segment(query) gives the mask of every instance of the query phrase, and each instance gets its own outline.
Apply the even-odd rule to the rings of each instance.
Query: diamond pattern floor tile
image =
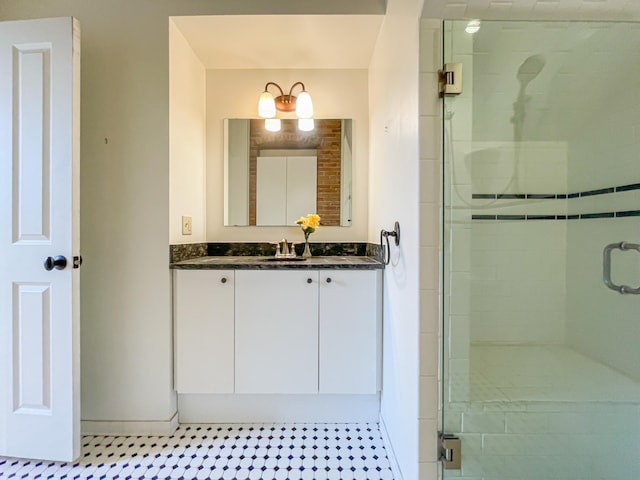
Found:
[[[149,479],[286,480],[392,480],[393,476],[378,424],[185,424],[180,426],[172,436],[84,436],[81,458],[72,463],[42,461],[0,457],[0,480],[11,479],[67,480],[82,479],[104,480],[111,479],[135,480]]]

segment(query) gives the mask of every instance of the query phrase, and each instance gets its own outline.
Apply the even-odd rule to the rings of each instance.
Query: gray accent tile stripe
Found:
[[[472,198],[475,199],[496,199],[496,194],[472,194]]]
[[[496,197],[498,199],[524,199],[526,198],[526,194],[497,194]]]
[[[605,218],[611,218],[615,217],[615,212],[604,212],[600,213],[595,213],[581,214],[581,219]]]
[[[529,199],[554,199],[556,198],[556,194],[526,194],[526,198]]]
[[[640,216],[640,210],[632,210],[630,211],[623,211],[615,212],[617,218],[618,217],[625,217],[636,216]]]
[[[527,215],[527,220],[555,220],[557,216],[553,215]]]
[[[472,214],[472,220],[482,220],[506,221],[541,220],[563,220],[586,219],[616,218],[629,217],[640,217],[640,210],[631,210],[627,211],[605,212],[565,215],[502,215]]]
[[[616,187],[616,192],[628,191],[632,190],[636,190],[640,189],[640,183],[634,183],[636,184],[632,184],[621,186]]]
[[[582,197],[598,195],[601,195],[615,192],[615,188],[614,187],[610,187],[610,188],[599,189],[590,191],[580,192],[580,196]]]
[[[570,199],[591,196],[601,195],[636,190],[640,190],[640,183],[632,183],[634,184],[629,184],[612,187],[608,187],[580,192],[568,193],[534,193],[516,194],[494,193],[486,193],[472,194],[472,199],[558,199]]]

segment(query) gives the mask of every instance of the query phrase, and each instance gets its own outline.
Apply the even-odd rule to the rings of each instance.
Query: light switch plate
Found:
[[[192,235],[192,217],[190,216],[182,216],[182,234],[185,235]]]

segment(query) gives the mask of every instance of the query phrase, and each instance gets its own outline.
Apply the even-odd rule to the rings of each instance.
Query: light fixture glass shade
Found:
[[[298,129],[302,131],[312,131],[314,128],[314,119],[312,118],[302,118],[298,119]]]
[[[302,91],[298,96],[296,102],[296,114],[298,118],[309,119],[313,117],[313,105],[311,97],[306,91]]]
[[[480,29],[481,24],[480,20],[476,19],[472,19],[474,20],[470,20],[465,28],[465,31],[470,34],[472,34],[477,33]]]
[[[265,119],[265,129],[272,132],[276,132],[280,131],[281,127],[281,123],[280,119],[272,118],[269,118]]]
[[[271,118],[275,117],[276,113],[276,107],[274,98],[270,92],[266,91],[261,94],[259,99],[258,112],[259,116],[263,118]]]

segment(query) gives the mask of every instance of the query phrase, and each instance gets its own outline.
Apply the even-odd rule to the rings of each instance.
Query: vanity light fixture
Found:
[[[288,94],[285,94],[281,87],[277,84],[273,82],[268,82],[265,86],[264,91],[259,98],[258,111],[260,117],[265,118],[265,128],[270,131],[280,131],[280,120],[276,118],[276,111],[289,112],[295,111],[298,121],[298,128],[302,131],[310,131],[314,129],[313,112],[313,104],[310,96],[302,82],[297,82],[292,85]],[[272,94],[268,91],[270,85],[279,89],[280,95],[274,98]],[[302,90],[297,97],[293,95],[293,91],[296,86],[300,86]]]

